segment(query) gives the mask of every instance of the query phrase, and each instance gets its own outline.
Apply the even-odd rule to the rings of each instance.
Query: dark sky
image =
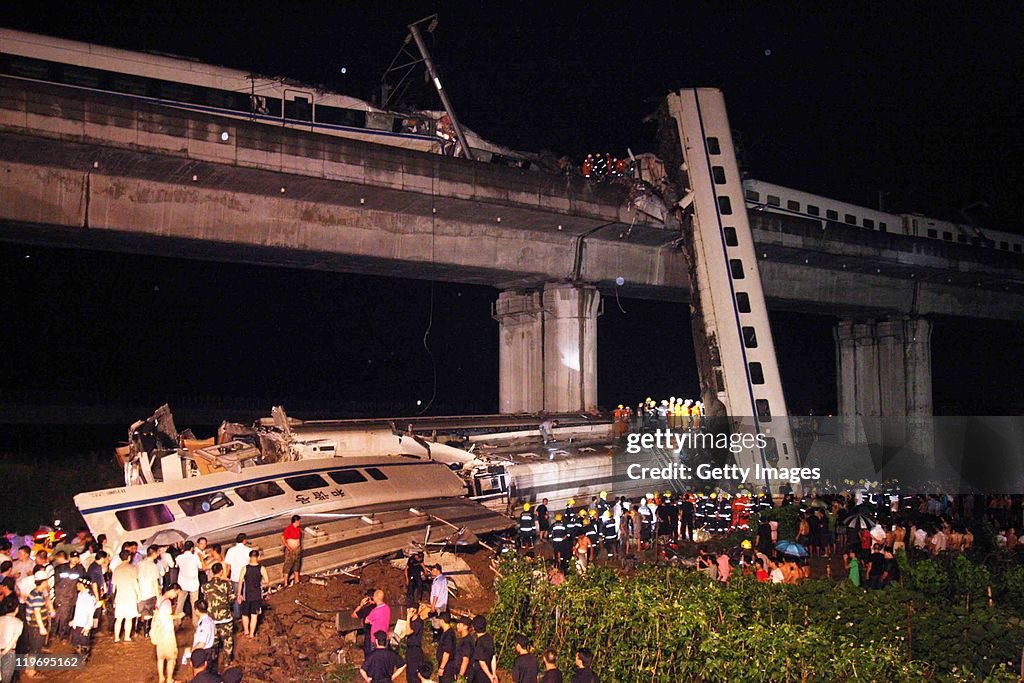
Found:
[[[457,112],[467,125],[491,140],[525,150],[549,149],[578,158],[590,151],[652,150],[654,127],[641,121],[669,90],[693,84],[723,89],[749,175],[856,202],[876,202],[877,191],[887,191],[886,207],[951,218],[974,201],[988,202],[987,225],[1015,230],[1024,191],[1018,179],[1021,156],[1021,5],[829,5],[703,6],[587,3],[576,12],[523,3],[100,3],[17,3],[0,17],[3,26],[123,47],[177,53],[232,67],[287,76],[368,98],[406,35],[406,24],[437,10],[441,21],[430,43]],[[429,319],[429,283],[0,245],[6,323],[0,336],[0,353],[16,360],[0,378],[0,389],[59,387],[107,392],[196,393],[294,400],[364,396],[410,402],[431,397],[431,362],[421,343]],[[603,404],[696,389],[686,307],[637,301],[609,299],[600,325],[600,390]],[[430,340],[438,365],[438,401],[493,410],[497,388],[497,325],[489,318],[493,289],[437,284]],[[828,317],[782,315],[772,318],[789,400],[799,410],[834,411],[834,361]],[[1020,401],[1016,381],[975,355],[999,356],[1004,325],[957,363],[936,362],[936,401],[974,401]],[[951,320],[936,328],[936,348],[955,355],[968,344],[964,326]],[[413,94],[422,106],[440,108],[420,79]]]

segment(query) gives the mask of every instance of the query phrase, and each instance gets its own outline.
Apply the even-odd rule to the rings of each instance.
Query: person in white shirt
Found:
[[[12,681],[15,673],[15,648],[24,628],[24,622],[17,617],[18,610],[15,606],[11,612],[0,616],[0,681]]]
[[[244,570],[249,561],[249,553],[251,548],[246,545],[247,536],[243,533],[239,533],[236,537],[236,543],[225,552],[224,561],[227,565],[229,569],[229,578],[232,583],[233,594],[237,594],[238,588],[238,583]],[[241,615],[240,606],[236,601],[232,601],[232,609],[235,620],[239,620]]]
[[[201,599],[194,602],[194,615],[198,617],[196,621],[196,627],[193,637],[192,652],[202,649],[208,650],[212,653],[212,649],[215,643],[216,631],[215,623],[208,613],[208,607],[205,600]]]
[[[771,572],[770,577],[771,583],[776,584],[782,584],[784,581],[784,574],[781,569],[779,565],[775,564]]]
[[[202,563],[199,557],[195,554],[193,541],[186,541],[183,548],[183,552],[177,557],[176,562],[178,569],[178,584],[182,590],[178,593],[175,614],[182,614],[187,597],[194,609],[200,587],[199,573]],[[193,613],[193,622],[197,619]]]
[[[78,581],[78,592],[73,617],[70,623],[72,631],[71,641],[78,653],[84,653],[88,651],[90,646],[90,635],[93,625],[93,616],[99,604],[92,591],[89,579],[85,578]]]

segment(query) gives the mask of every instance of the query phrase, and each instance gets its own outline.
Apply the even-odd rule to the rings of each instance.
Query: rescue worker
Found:
[[[680,528],[679,532],[682,539],[689,541],[693,541],[693,531],[695,527],[695,504],[696,498],[692,492],[687,494],[679,504]]]
[[[674,431],[678,426],[676,407],[676,399],[673,395],[668,402],[668,428]]]
[[[578,516],[574,508],[575,504],[575,500],[571,498],[567,500],[565,511],[563,513],[563,519],[569,539],[574,541],[579,535],[581,531],[581,524]]]
[[[656,411],[658,419],[659,428],[663,431],[668,429],[668,400],[662,400],[659,406],[658,404]]]
[[[523,510],[519,517],[519,544],[521,548],[531,548],[534,544],[536,539],[537,527],[536,521],[534,515],[531,511],[531,504],[528,502],[523,504]]]
[[[607,558],[613,558],[613,550],[618,539],[618,529],[613,514],[611,510],[605,510],[601,515],[600,519],[602,526],[602,537]]]
[[[583,519],[582,535],[587,536],[590,542],[589,546],[589,560],[593,561],[595,553],[600,546],[602,535],[601,529],[599,527],[599,518],[596,516],[591,517],[588,513]]]
[[[705,511],[706,513],[706,527],[709,532],[718,532],[718,492],[712,492],[708,497],[708,504]]]
[[[718,531],[721,533],[727,533],[732,517],[731,502],[731,497],[729,493],[722,490],[718,498],[718,510],[717,514],[718,522]]]
[[[610,509],[607,498],[608,494],[607,491],[601,491],[596,502],[594,507],[598,518],[603,517],[604,512]]]
[[[559,565],[563,572],[568,570],[568,558],[570,550],[570,542],[567,527],[563,519],[563,513],[556,513],[555,520],[550,529],[550,541],[553,549],[555,562]]]
[[[701,529],[705,528],[707,519],[706,512],[706,495],[702,492],[698,492],[695,497],[694,504],[694,529]]]
[[[693,403],[692,399],[686,399],[684,402],[681,410],[683,417],[684,428],[688,431],[693,429],[691,408]]]
[[[733,498],[731,505],[730,530],[749,529],[749,524],[746,522],[744,514],[746,510],[743,498],[744,493],[741,491],[738,495]]]
[[[704,412],[704,404],[700,401],[696,401],[695,404],[691,408],[691,415],[693,419],[693,428],[698,431],[702,428]]]
[[[757,502],[757,511],[770,510],[775,506],[771,495],[767,487],[762,487],[762,492]]]
[[[656,514],[657,520],[657,528],[659,536],[676,537],[671,522],[671,510],[674,506],[671,501],[671,495],[670,491],[666,491],[665,495],[658,506]]]
[[[613,434],[615,438],[618,438],[627,431],[626,412],[622,404],[619,404],[614,411]]]

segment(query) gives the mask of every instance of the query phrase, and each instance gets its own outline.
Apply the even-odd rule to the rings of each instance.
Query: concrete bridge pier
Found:
[[[931,322],[922,318],[895,317],[882,320],[855,321],[843,320],[836,325],[834,332],[837,356],[838,411],[840,418],[840,436],[845,443],[883,445],[888,449],[911,449],[915,454],[931,456],[933,445],[930,419],[933,413],[931,374]]]
[[[543,411],[551,413],[582,411],[597,404],[597,319],[600,314],[600,294],[594,286],[559,283],[547,283],[542,290],[509,290],[500,293],[494,308],[494,318],[499,322],[499,412],[504,414],[525,412],[536,413]]]

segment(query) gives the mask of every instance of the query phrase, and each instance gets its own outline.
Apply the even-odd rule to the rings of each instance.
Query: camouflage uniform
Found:
[[[215,623],[215,634],[227,661],[231,659],[233,652],[234,639],[233,634],[234,624],[232,614],[232,604],[234,596],[231,582],[225,579],[215,578],[204,587],[204,595],[208,604],[209,614]]]

